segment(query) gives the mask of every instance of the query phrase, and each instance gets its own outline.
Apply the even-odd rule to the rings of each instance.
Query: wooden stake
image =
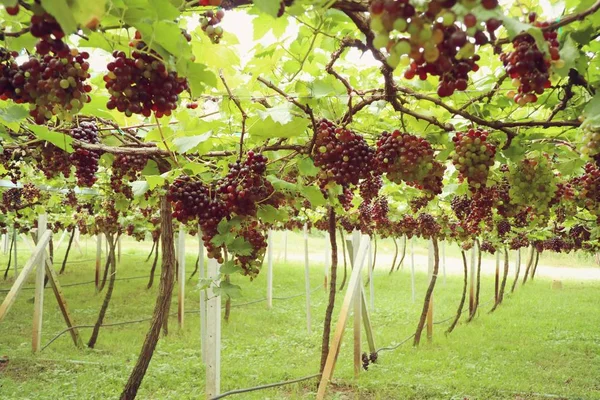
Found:
[[[353,323],[354,343],[354,375],[356,379],[360,374],[362,366],[361,335],[362,299],[361,292],[363,287],[362,282],[362,273],[358,279],[358,284],[355,289],[353,296],[353,307],[354,319]],[[351,265],[354,265],[358,257],[357,253],[359,248],[361,237],[362,236],[359,231],[355,230],[353,233],[351,247],[353,255],[351,259]],[[370,257],[371,254],[371,246],[370,237],[367,237],[368,241],[367,253]],[[367,265],[367,267],[370,273],[372,259]]]
[[[469,304],[469,315],[471,315],[473,311],[475,302],[475,291],[476,269],[476,257],[477,245],[476,241],[473,241],[473,245],[471,251],[470,279]]]
[[[361,305],[362,305],[361,309],[362,313],[361,314],[366,335],[367,340],[369,347],[370,353],[376,352],[375,340],[372,328],[370,316],[367,306],[366,297],[364,289],[361,286]]]
[[[206,291],[202,290],[200,292],[200,325],[201,347],[201,353],[202,361],[206,364],[206,355],[207,351],[206,347],[207,327],[207,322],[206,315],[207,317],[206,300]],[[205,271],[204,258],[204,246],[202,238],[202,232],[200,226],[198,226],[198,238],[199,272],[199,280],[201,284],[206,275]]]
[[[9,292],[0,306],[0,323],[2,321],[12,306],[30,273],[39,263],[43,251],[49,242],[51,235],[51,231],[46,231],[38,242],[32,254],[25,264],[23,268],[13,284]]]
[[[185,274],[185,237],[186,239],[185,225],[180,223],[178,238],[178,260],[179,266],[178,273],[179,271],[178,284],[179,289],[178,294],[178,318],[179,328],[183,329],[184,325],[185,305],[185,281],[186,283]]]
[[[308,250],[308,235],[307,224],[304,224],[303,231],[304,231],[305,263],[305,279],[306,301],[306,305],[307,327],[309,336],[312,332],[311,324],[310,297],[311,288],[310,287],[309,261]]]
[[[98,233],[96,236],[96,253],[95,276],[95,283],[96,291],[98,291],[100,286],[101,263],[102,259],[102,233]]]
[[[45,267],[46,273],[61,312],[68,328],[70,328],[69,332],[76,347],[83,348],[83,344],[77,328],[75,328],[75,324],[70,314],[66,299],[64,296],[56,273],[47,253]],[[47,252],[46,248],[43,252]]]
[[[81,248],[80,241],[80,231],[78,227],[76,227],[75,230],[75,234],[73,243],[78,250],[81,256],[82,254],[83,256],[83,252]],[[86,246],[86,250],[87,252],[87,248]],[[86,243],[87,245],[87,242]]]
[[[413,304],[416,300],[416,296],[415,277],[415,269],[414,248],[414,237],[415,236],[411,237],[411,279],[412,299]]]
[[[340,311],[340,314],[336,323],[335,333],[332,341],[326,363],[321,378],[318,389],[317,400],[323,400],[326,393],[327,386],[332,377],[336,362],[338,357],[345,328],[350,312],[350,307],[356,292],[356,288],[359,287],[362,267],[364,264],[368,244],[368,240],[363,238],[360,243],[357,255],[354,259],[359,262],[355,262],[347,287]]]
[[[441,246],[442,263],[443,281],[444,286],[446,283],[446,266],[445,247],[445,241],[442,241]]]
[[[65,238],[67,233],[67,230],[65,229],[62,234],[58,242],[54,247],[55,251],[58,250]]]
[[[215,289],[219,283],[219,266],[215,259],[209,259],[208,264],[208,278],[214,281],[208,290],[207,311],[206,366],[206,398],[209,399],[220,394],[220,359],[221,337],[221,297]]]
[[[41,341],[43,317],[44,287],[46,257],[46,252],[42,250],[36,270],[35,288],[33,321],[32,340],[32,349],[35,354],[41,350]],[[37,231],[38,238],[42,238],[47,228],[47,215],[42,213],[39,217]]]
[[[120,235],[118,236],[117,247],[117,260],[119,264],[121,262],[122,248],[122,236]]]
[[[270,310],[272,308],[273,292],[273,231],[269,230],[268,236],[267,253],[267,306]]]
[[[9,246],[8,233],[2,235],[3,251],[4,254],[7,254],[9,249]]]

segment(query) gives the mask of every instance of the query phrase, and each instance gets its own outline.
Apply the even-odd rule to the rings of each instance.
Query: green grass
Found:
[[[600,283],[565,281],[563,290],[552,290],[549,281],[537,280],[506,296],[505,303],[493,314],[487,314],[491,304],[484,305],[478,318],[470,324],[461,323],[450,337],[443,334],[449,322],[435,326],[433,344],[424,341],[419,349],[414,349],[409,342],[392,351],[380,352],[379,362],[357,379],[353,378],[351,322],[344,340],[328,398],[335,399],[542,399],[545,394],[571,399],[600,399],[600,317],[598,306]],[[135,361],[149,325],[145,323],[101,329],[96,350],[76,350],[67,333],[38,355],[31,355],[32,290],[22,292],[0,327],[0,355],[8,356],[9,362],[0,374],[0,399],[117,399]],[[306,333],[305,297],[274,301],[274,309],[268,310],[264,302],[233,308],[230,324],[223,324],[222,357],[222,390],[226,391],[309,375],[317,372],[326,295],[320,288],[312,293],[313,334]],[[139,393],[139,399],[198,399],[204,397],[204,369],[200,359],[199,314],[189,313],[183,330],[178,329],[176,318],[171,319],[169,336],[161,339]],[[410,276],[406,270],[387,277],[387,266],[375,272],[375,307],[372,317],[377,347],[398,343],[414,332],[427,282],[425,274],[417,274],[417,302],[411,302]],[[157,289],[145,290],[146,279],[118,280],[105,322],[116,322],[151,316]],[[65,287],[64,291],[77,324],[94,324],[104,293],[95,294],[93,285]],[[303,266],[297,263],[276,262],[274,272],[274,296],[301,294],[304,290]],[[435,294],[435,321],[444,319],[455,313],[462,285],[460,277],[449,277],[444,285],[440,278]],[[313,381],[231,397],[242,399],[314,399],[316,387]],[[123,259],[118,268],[118,277],[148,275],[149,263],[143,262],[150,246],[125,242]],[[65,327],[51,292],[46,289],[43,344]],[[242,297],[234,299],[234,305],[265,297],[266,273],[251,281],[236,275],[232,282],[243,286]],[[93,280],[93,261],[70,265],[60,281],[64,284]],[[316,289],[323,281],[323,256],[314,256],[311,271],[311,286]],[[186,294],[186,310],[197,310],[200,297],[193,279]],[[493,295],[493,280],[485,279],[482,283],[481,303],[487,303]],[[72,259],[91,259],[95,245],[89,241],[87,255],[78,255]],[[299,237],[287,238],[291,250],[299,245]],[[187,259],[188,270],[196,258],[191,249]],[[87,341],[92,329],[81,329],[82,338]],[[335,313],[337,318],[343,294],[339,294]],[[8,289],[11,282],[0,282],[0,288]],[[6,266],[6,257],[0,254],[0,265]],[[21,266],[29,252],[22,250]],[[56,258],[61,261],[63,247]]]

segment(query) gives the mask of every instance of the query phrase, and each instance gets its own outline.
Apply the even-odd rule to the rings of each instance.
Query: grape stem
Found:
[[[229,96],[230,100],[232,100],[241,113],[242,120],[241,121],[241,130],[239,146],[239,159],[241,160],[243,153],[243,144],[244,138],[246,131],[246,127],[247,115],[243,108],[242,108],[240,100],[235,96],[234,96],[229,87],[225,79],[222,68],[219,71],[219,75]]]

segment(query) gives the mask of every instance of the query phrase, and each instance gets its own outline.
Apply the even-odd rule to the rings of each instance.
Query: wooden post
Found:
[[[329,271],[330,265],[329,267],[330,255],[330,245],[327,235],[325,238],[325,242],[324,263],[324,285],[323,285],[325,292],[328,292],[328,279]]]
[[[179,275],[178,280],[178,285],[179,289],[178,294],[178,319],[179,327],[181,330],[184,326],[185,304],[185,281],[186,283],[185,274],[185,237],[186,239],[185,225],[180,223],[178,238],[178,259],[179,267],[178,271]]]
[[[307,324],[307,328],[309,335],[312,333],[311,325],[310,296],[311,289],[310,286],[309,261],[308,250],[308,235],[307,224],[304,224],[303,230],[304,232],[304,237],[305,259],[305,279],[306,301],[306,308]]]
[[[36,247],[33,253],[25,264],[17,278],[13,284],[9,292],[0,306],[0,322],[2,321],[15,301],[17,296],[25,283],[26,280],[33,269],[39,264],[40,258],[45,247],[49,242],[51,235],[51,231],[46,231],[36,245]]]
[[[495,280],[495,295],[494,300],[495,298],[495,304],[497,304],[499,299],[499,295],[500,275],[500,250],[499,248],[496,252],[496,259]]]
[[[32,243],[29,239],[25,234],[21,234],[20,236],[23,241],[27,246],[30,250],[31,251],[33,252],[35,246],[35,242],[33,245]]]
[[[214,281],[208,290],[207,311],[206,365],[206,396],[208,400],[220,394],[220,359],[221,337],[221,297],[215,289],[219,283],[219,265],[215,259],[209,259],[208,264],[208,278]]]
[[[117,247],[117,260],[119,264],[121,262],[122,248],[122,235],[120,235],[118,236]]]
[[[426,319],[427,327],[427,336],[428,342],[432,342],[433,330],[433,305],[434,295],[432,292],[428,307]],[[430,282],[433,277],[434,261],[434,255],[433,242],[430,238],[429,242],[428,257],[428,279]]]
[[[362,267],[364,263],[368,244],[368,240],[362,238],[358,251],[351,252],[357,255],[354,259],[354,264],[340,311],[340,314],[336,323],[335,331],[326,362],[318,388],[316,400],[323,400],[325,396],[328,383],[331,379],[339,353],[344,332],[350,311],[350,307],[357,289],[355,288],[360,287],[360,279]]]
[[[442,241],[441,246],[442,263],[443,281],[444,286],[446,283],[446,266],[445,247],[445,241]]]
[[[98,233],[96,236],[96,253],[95,276],[95,283],[96,291],[100,290],[99,289],[100,283],[101,268],[102,254],[102,233]]]
[[[373,274],[374,266],[373,262],[374,260],[373,254],[374,250],[373,244],[373,240],[369,236],[370,240],[369,242],[368,263],[369,289],[370,306],[370,310],[373,311],[375,310],[374,286]]]
[[[415,236],[411,237],[411,278],[412,298],[412,299],[413,304],[416,300],[416,296],[415,277],[415,270],[414,249],[414,237]]]
[[[267,306],[270,310],[272,308],[273,292],[273,231],[269,230],[268,234],[267,255]]]
[[[473,244],[471,251],[470,279],[469,300],[469,315],[471,315],[474,309],[475,293],[476,268],[476,259],[477,243],[474,239]]]
[[[202,361],[206,364],[206,355],[207,351],[206,347],[207,327],[206,312],[207,314],[206,305],[206,291],[202,290],[200,292],[200,325],[201,347],[201,353]],[[199,225],[197,236],[198,234],[199,279],[201,284],[206,275],[205,271],[204,258],[204,246],[202,238],[202,232]]]
[[[32,338],[32,349],[35,354],[41,350],[41,337],[42,333],[43,311],[44,289],[46,254],[43,250],[36,268],[35,290],[34,303],[33,325]],[[47,214],[40,214],[38,221],[37,234],[40,241],[47,228]]]

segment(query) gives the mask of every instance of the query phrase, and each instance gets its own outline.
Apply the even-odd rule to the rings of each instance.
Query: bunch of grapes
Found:
[[[58,40],[62,39],[65,35],[61,27],[53,16],[42,9],[38,8],[31,17],[30,24],[30,32],[32,36],[42,39],[53,39]]]
[[[470,129],[465,133],[459,132],[452,138],[455,146],[455,152],[452,157],[453,162],[459,171],[462,178],[467,180],[471,189],[474,190],[486,185],[490,167],[494,166],[494,158],[497,146],[487,141],[488,132],[480,129]]]
[[[370,201],[378,196],[380,191],[383,186],[383,182],[381,176],[378,174],[372,173],[360,183],[359,188],[359,192],[362,198],[366,201]]]
[[[364,234],[372,235],[373,230],[374,226],[373,213],[373,205],[369,202],[364,201],[359,205],[358,212],[358,229]]]
[[[575,179],[574,184],[579,188],[579,199],[584,207],[591,213],[597,217],[600,217],[600,168],[596,165],[588,162],[584,167],[584,175]]]
[[[146,166],[148,159],[147,155],[120,154],[115,156],[112,166],[111,186],[114,191],[124,193],[127,197],[131,198],[133,194],[130,186],[126,185],[124,181],[130,182],[138,179],[141,172]]]
[[[521,105],[537,101],[537,96],[543,93],[546,88],[550,87],[550,69],[553,64],[559,68],[564,65],[564,61],[560,60],[559,49],[559,44],[557,40],[557,32],[553,31],[544,31],[543,35],[549,47],[549,53],[547,57],[538,47],[533,36],[527,33],[523,33],[517,36],[513,41],[513,51],[509,53],[503,53],[500,57],[509,76],[512,80],[513,85],[518,88],[517,93],[509,92],[508,96],[513,98],[515,102]],[[535,22],[535,26],[542,28],[547,27],[549,24],[545,22],[543,23]],[[535,13],[531,13],[528,20],[533,23],[537,17]]]
[[[497,184],[493,186],[495,191],[497,200],[496,203],[496,208],[499,214],[505,218],[512,215],[514,212],[514,207],[511,206],[510,191],[510,185],[507,177],[503,177],[501,181]]]
[[[418,231],[423,238],[428,239],[433,238],[438,236],[441,231],[441,226],[437,223],[435,219],[431,214],[422,213],[417,217],[418,227]]]
[[[76,147],[74,152],[70,156],[70,160],[76,168],[75,176],[76,175],[79,186],[91,187],[97,180],[96,173],[98,170],[99,164],[100,152],[86,149],[81,147]],[[70,130],[70,135],[76,140],[87,143],[96,144],[100,142],[98,134],[98,129],[95,123],[83,121],[77,126]]]
[[[513,202],[519,205],[532,207],[533,211],[538,214],[544,214],[548,209],[549,205],[557,190],[557,180],[550,163],[546,156],[534,157],[524,159],[512,169],[509,177],[510,185],[510,197]]]
[[[600,129],[597,127],[586,126],[584,128],[584,136],[582,142],[583,144],[580,150],[582,154],[591,158],[595,156],[600,155]]]
[[[525,248],[529,246],[530,242],[524,234],[519,234],[513,238],[510,242],[508,247],[512,250],[517,250],[521,248]]]
[[[411,210],[415,213],[422,209],[426,207],[432,199],[431,196],[430,196],[424,195],[426,196],[421,196],[414,198],[409,201],[409,203]]]
[[[46,143],[42,148],[41,153],[41,169],[48,180],[55,177],[62,173],[65,178],[69,178],[71,171],[71,164],[70,155],[56,146],[50,143]]]
[[[222,219],[229,216],[229,211],[226,205],[218,194],[215,187],[208,186],[201,182],[192,180],[190,177],[185,176],[176,180],[169,189],[167,197],[170,202],[173,203],[173,217],[185,224],[196,221],[200,224],[203,235],[202,239],[207,249],[208,257],[217,259],[221,264],[223,261],[222,246],[215,246],[211,241],[214,236],[218,233],[217,226]]]
[[[343,216],[339,219],[339,223],[342,228],[348,233],[350,233],[359,228],[357,224],[356,224],[347,216]]]
[[[346,212],[352,208],[352,201],[354,197],[354,193],[351,189],[347,187],[343,187],[343,192],[342,194],[338,196],[338,200]]]
[[[581,248],[584,242],[590,240],[591,236],[591,232],[584,225],[579,224],[573,226],[569,231],[569,236],[573,242],[576,248]]]
[[[388,179],[395,183],[405,182],[410,185],[426,191],[434,195],[442,193],[442,180],[445,169],[444,165],[436,161],[434,157],[434,151],[429,142],[422,138],[406,133],[401,133],[397,130],[392,133],[383,132],[377,143],[377,149],[375,159],[378,170],[387,174]]]
[[[104,201],[101,208],[99,212],[94,215],[94,226],[95,232],[101,232],[107,234],[117,234],[121,228],[118,222],[119,213],[116,208],[115,202],[113,199],[109,199]]]
[[[495,254],[496,250],[497,250],[495,246],[490,241],[486,240],[483,240],[481,244],[481,251],[484,252],[491,254]]]
[[[252,279],[258,275],[266,250],[268,244],[266,234],[260,227],[257,221],[254,220],[241,230],[239,236],[249,243],[252,249],[249,255],[237,255],[235,262],[241,267],[243,271],[242,274],[248,276]]]
[[[231,213],[247,216],[255,216],[257,211],[257,204],[261,204],[270,199],[274,193],[274,189],[271,183],[265,177],[267,158],[261,154],[256,154],[252,151],[247,152],[247,159],[242,163],[239,159],[233,164],[229,164],[229,172],[223,179],[218,182],[218,192],[223,202]]]
[[[313,155],[315,165],[321,169],[319,177],[321,189],[324,190],[329,182],[334,182],[342,186],[357,185],[359,180],[368,178],[371,174],[373,166],[374,152],[368,145],[362,136],[350,130],[341,127],[337,127],[329,121],[323,119],[319,124]]]
[[[532,220],[532,208],[530,207],[523,207],[516,213],[515,214],[513,218],[513,222],[514,226],[520,228],[527,227],[529,224],[530,220]]]
[[[11,211],[15,211],[21,209],[23,204],[22,199],[22,188],[10,188],[2,193],[2,203],[0,206],[0,210],[4,213]]]
[[[130,59],[123,51],[117,51],[113,52],[114,61],[107,64],[108,73],[104,76],[105,86],[111,96],[107,104],[108,110],[116,109],[128,116],[139,114],[149,117],[153,112],[156,117],[160,119],[163,115],[170,116],[172,111],[176,109],[180,93],[187,89],[187,79],[178,76],[176,72],[168,70],[165,64],[156,53],[151,52],[133,51]],[[145,48],[143,42],[139,42],[138,47]]]
[[[73,189],[69,189],[65,195],[64,204],[65,204],[71,207],[76,207],[78,204],[78,200],[75,192]]]
[[[489,228],[493,227],[493,208],[497,201],[495,189],[484,187],[474,193],[471,200],[467,217],[462,224],[466,231],[476,235],[481,231],[482,225],[482,221],[484,226]]]
[[[387,198],[383,197],[379,197],[373,202],[372,213],[372,219],[376,225],[384,225],[388,220],[389,207],[388,203]]]
[[[203,30],[213,43],[219,43],[223,35],[223,28],[217,25],[221,22],[225,15],[224,9],[219,9],[215,12],[210,10],[205,13],[200,19],[200,25],[202,30]]]
[[[39,42],[47,44],[47,46],[38,46],[42,52],[37,55],[33,55],[16,69],[13,64],[8,68],[3,69],[9,73],[3,76],[0,85],[4,91],[3,96],[12,99],[17,103],[30,103],[30,114],[38,124],[43,124],[54,116],[69,121],[80,111],[84,104],[90,101],[89,93],[93,88],[85,82],[90,76],[89,72],[88,53],[72,49],[58,39],[50,44],[45,41]]]
[[[11,99],[20,101],[20,97],[16,93],[13,84],[13,78],[19,71],[19,67],[15,61],[15,57],[19,54],[15,51],[10,51],[4,48],[0,47],[0,99],[3,100]]]
[[[570,247],[564,239],[559,236],[554,237],[543,241],[543,249],[548,250],[556,252],[556,253],[567,252],[570,250]]]
[[[26,154],[24,150],[4,148],[0,155],[0,163],[6,171],[6,175],[12,183],[16,184],[20,179],[22,175],[21,162]]]
[[[464,221],[467,217],[469,215],[472,201],[465,195],[454,196],[451,202],[451,208],[456,216],[460,221]]]
[[[412,216],[408,214],[404,214],[401,220],[397,224],[397,231],[401,234],[406,236],[409,238],[417,234],[419,227],[419,222]]]
[[[504,238],[506,235],[510,233],[512,229],[511,225],[509,221],[505,219],[503,219],[498,222],[496,226],[499,238]]]

